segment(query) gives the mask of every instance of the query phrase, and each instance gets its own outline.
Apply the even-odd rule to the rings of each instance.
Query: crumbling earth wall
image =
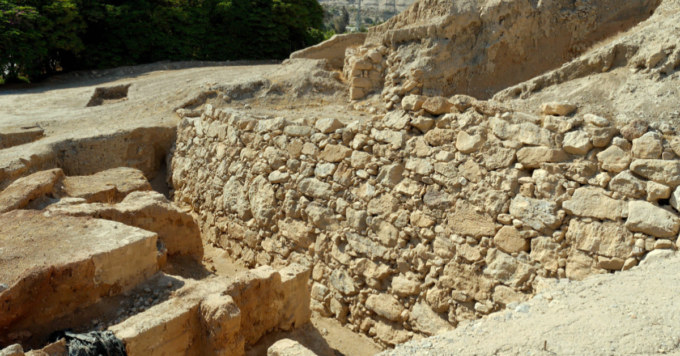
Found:
[[[313,267],[312,308],[373,336],[387,344],[401,343],[416,334],[432,334],[461,320],[475,318],[532,295],[535,276],[580,279],[588,275],[631,268],[650,250],[673,248],[680,226],[678,214],[680,159],[680,140],[667,125],[662,132],[651,130],[642,121],[615,128],[607,118],[580,112],[568,104],[545,104],[540,117],[511,111],[466,97],[454,98],[407,96],[401,105],[409,111],[392,111],[363,122],[355,121],[346,125],[332,118],[303,123],[283,118],[257,118],[244,111],[208,107],[200,117],[182,119],[171,167],[175,201],[200,213],[203,237],[250,265],[286,265],[294,262]]]
[[[477,0],[427,0],[416,2],[407,10],[383,24],[370,29],[364,46],[348,50],[345,60],[344,72],[351,86],[350,99],[361,99],[371,92],[383,90],[381,94],[386,101],[396,103],[406,94],[443,95],[464,94],[483,99],[489,98],[496,92],[554,69],[578,56],[597,42],[629,28],[650,16],[659,4],[660,0],[645,0],[625,1],[610,0],[593,2],[564,0],[538,1],[517,0],[503,1]]]

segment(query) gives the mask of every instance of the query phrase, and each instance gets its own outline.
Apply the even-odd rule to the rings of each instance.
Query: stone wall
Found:
[[[287,265],[294,262],[313,267],[312,309],[335,318],[390,345],[402,342],[417,334],[432,334],[461,320],[476,318],[534,294],[536,277],[581,279],[591,274],[630,269],[650,250],[674,248],[680,224],[677,212],[680,196],[680,140],[668,124],[650,128],[643,122],[634,122],[614,128],[607,118],[593,115],[566,104],[546,103],[540,117],[512,111],[463,96],[449,98],[408,96],[401,101],[403,109],[346,124],[334,119],[298,122],[284,118],[257,118],[247,112],[207,107],[201,117],[183,118],[179,126],[170,172],[176,202],[190,207],[200,215],[203,237],[249,265]]]

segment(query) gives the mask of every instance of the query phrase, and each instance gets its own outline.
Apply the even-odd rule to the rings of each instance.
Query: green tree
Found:
[[[319,42],[327,35],[323,30],[323,9],[316,0],[0,0],[0,79],[16,80],[21,77],[34,78],[60,70],[113,67],[165,60],[219,60],[285,58],[290,52]]]
[[[346,8],[343,5],[340,15],[335,17],[332,22],[333,30],[337,33],[345,33],[347,27],[349,23],[349,13]]]
[[[83,44],[79,37],[84,25],[79,15],[75,2],[71,0],[37,1],[16,1],[0,0],[0,73],[5,80],[12,81],[45,75],[56,70],[59,64],[59,58],[66,53],[79,53],[83,48]]]

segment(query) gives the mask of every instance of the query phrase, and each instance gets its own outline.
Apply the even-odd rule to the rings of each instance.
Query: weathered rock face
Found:
[[[207,108],[203,116],[182,119],[171,167],[175,201],[199,213],[204,239],[221,247],[249,265],[285,265],[294,262],[313,267],[313,309],[350,324],[388,344],[411,337],[415,333],[429,334],[436,331],[423,323],[423,315],[435,315],[451,324],[491,312],[530,293],[535,276],[583,278],[591,274],[630,268],[651,248],[668,248],[680,228],[676,212],[668,204],[678,205],[673,174],[678,158],[670,155],[670,144],[676,138],[654,132],[636,136],[660,144],[666,159],[647,158],[655,153],[641,153],[640,140],[635,154],[631,142],[620,136],[610,120],[592,115],[557,117],[552,113],[570,113],[574,108],[564,103],[553,103],[547,115],[533,116],[467,98],[432,100],[428,111],[417,107],[429,101],[424,96],[410,104],[413,110],[395,110],[362,122],[344,123],[330,119],[296,121],[283,118],[255,118],[240,110]],[[591,134],[599,129],[612,133],[604,144]],[[431,125],[423,125],[423,119],[432,120]]]
[[[177,296],[154,306],[108,329],[124,342],[128,355],[168,355],[172,354],[193,355],[245,355],[245,345],[252,345],[268,332],[274,330],[288,330],[292,327],[298,327],[310,320],[308,279],[310,270],[294,264],[278,271],[266,266],[237,274],[234,278],[214,277],[199,281],[183,280],[184,286],[176,292]]]
[[[364,46],[348,53],[345,63],[345,76],[351,79],[350,99],[359,99],[371,91],[384,87],[382,95],[386,102],[397,104],[406,94],[443,95],[466,94],[482,99],[488,98],[498,91],[560,66],[595,42],[626,29],[648,17],[659,3],[651,0],[621,1],[610,0],[587,4],[564,0],[546,2],[469,0],[462,1],[444,0],[422,0],[416,2],[407,10],[383,24],[370,29]],[[548,105],[545,113],[563,115],[566,107]],[[575,149],[580,152],[586,145]],[[576,142],[583,141],[581,136]]]
[[[14,182],[0,193],[0,212],[4,213],[13,210],[23,208],[33,201],[54,192],[56,186],[64,177],[62,169],[54,169],[36,173],[19,179]]]
[[[7,289],[0,291],[0,304],[2,308],[0,315],[0,346],[15,341],[24,341],[29,337],[41,338],[53,331],[46,328],[52,320],[93,304],[104,296],[113,295],[126,291],[153,275],[159,268],[156,245],[157,234],[111,221],[81,217],[55,216],[50,217],[39,211],[17,210],[0,215],[0,279]]]
[[[86,216],[115,221],[157,233],[169,256],[180,255],[186,255],[191,256],[200,261],[203,255],[203,248],[199,228],[191,215],[181,211],[161,194],[153,191],[142,191],[129,194],[122,202],[115,204],[93,203],[83,203],[73,202],[61,204],[57,203],[48,207],[47,211],[54,214],[74,216]]]
[[[0,212],[5,212],[17,209],[30,208],[41,208],[55,202],[60,198],[73,198],[82,199],[88,202],[112,203],[121,201],[128,194],[135,191],[146,191],[151,190],[151,186],[145,177],[142,171],[132,168],[120,167],[102,171],[88,176],[74,176],[66,177],[60,168],[37,172],[17,180],[11,184],[4,190],[0,192]]]
[[[103,171],[87,176],[75,176],[65,177],[61,187],[62,195],[77,198],[82,198],[90,202],[112,203],[121,201],[130,193],[134,191],[150,191],[151,187],[142,171],[132,168],[120,167]]]

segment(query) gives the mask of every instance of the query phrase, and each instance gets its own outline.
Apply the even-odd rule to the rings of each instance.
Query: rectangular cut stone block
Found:
[[[103,296],[116,294],[132,288],[158,271],[156,242],[157,234],[107,220],[59,216],[50,216],[36,211],[18,210],[0,215],[0,282],[9,285],[8,289],[0,293],[0,344],[8,343],[6,336],[14,330],[28,330],[35,337],[45,336],[55,330],[48,330],[50,321],[92,304]]]
[[[566,235],[567,239],[581,251],[593,253],[602,256],[610,257],[627,258],[632,250],[633,238],[633,234],[624,227],[622,223],[610,222],[599,222],[595,221],[586,223],[572,218]]]
[[[68,196],[73,197],[77,197],[85,199],[89,202],[120,202],[125,196],[134,191],[147,191],[151,190],[151,186],[145,177],[143,172],[134,168],[120,167],[102,171],[92,175],[86,176],[76,176],[66,177],[63,182],[63,193]]]
[[[169,255],[191,255],[198,261],[203,257],[203,250],[199,228],[191,215],[180,210],[161,194],[153,191],[140,191],[130,193],[122,202],[115,204],[105,204],[101,203],[62,205],[56,204],[46,208],[52,213],[73,216],[89,216],[116,221],[156,233],[167,249]]]
[[[310,320],[311,315],[310,304],[311,298],[310,289],[308,283],[310,279],[310,269],[296,264],[291,264],[280,271],[283,293],[283,305],[280,312],[280,319],[279,329],[288,330],[302,326]]]
[[[174,299],[156,306],[141,314],[136,315],[122,323],[111,327],[111,331],[125,343],[127,355],[174,355],[199,354],[191,348],[196,346],[196,332],[200,327],[197,312],[200,300]]]
[[[283,304],[283,293],[281,283],[281,275],[275,270],[268,266],[263,266],[256,269],[248,271],[236,277],[234,281],[227,289],[224,293],[231,296],[241,311],[242,318],[241,327],[241,333],[245,339],[246,344],[250,345],[255,343],[262,335],[278,326],[279,322],[278,317]]]
[[[2,149],[11,147],[27,143],[32,142],[39,139],[44,136],[44,131],[41,127],[37,126],[30,127],[20,127],[4,128],[0,133],[0,149]]]

